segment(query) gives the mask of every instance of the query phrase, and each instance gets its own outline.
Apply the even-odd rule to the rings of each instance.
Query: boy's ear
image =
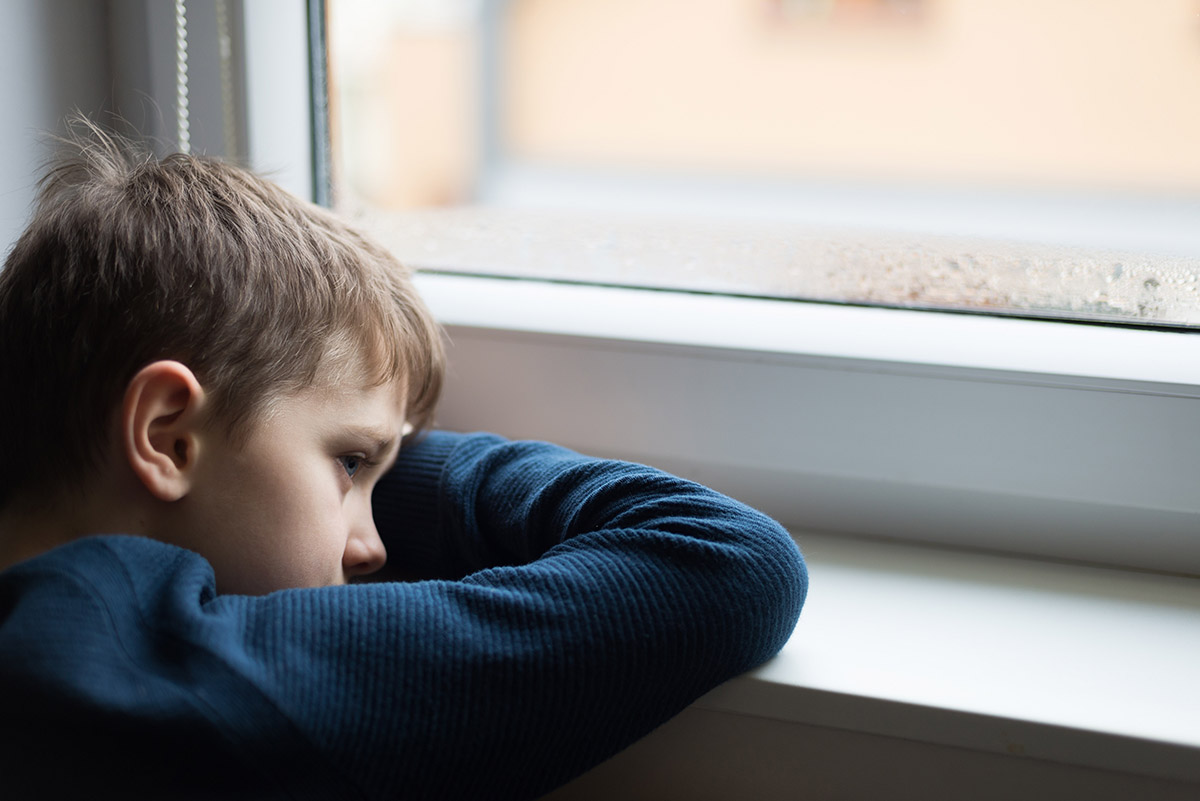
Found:
[[[200,445],[200,435],[205,399],[203,389],[190,369],[180,362],[165,360],[145,365],[127,385],[121,415],[121,433],[125,455],[133,471],[150,493],[161,501],[176,501],[185,496],[191,488]]]

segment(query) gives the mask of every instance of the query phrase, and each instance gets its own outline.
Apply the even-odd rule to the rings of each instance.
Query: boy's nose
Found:
[[[368,517],[366,521],[358,526],[348,539],[343,559],[343,570],[348,578],[370,574],[382,568],[386,561],[386,551],[372,518]]]

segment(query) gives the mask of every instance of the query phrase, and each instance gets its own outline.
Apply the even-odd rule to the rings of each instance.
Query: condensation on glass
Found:
[[[817,300],[1161,325],[1200,326],[1200,1],[1077,0],[398,0],[368,3],[328,0],[336,202],[418,268]]]

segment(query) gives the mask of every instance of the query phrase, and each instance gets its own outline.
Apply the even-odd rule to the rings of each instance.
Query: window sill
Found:
[[[696,703],[700,708],[1166,779],[1200,783],[1200,689],[1195,678],[1200,658],[1200,580],[835,537],[806,534],[798,537],[809,561],[812,580],[810,596],[794,635],[779,656],[757,669],[714,690]]]
[[[811,593],[793,637],[776,659],[715,689],[641,741],[548,796],[546,800],[686,798],[692,800],[815,798],[1007,801],[1014,798],[1166,799],[1193,800],[1200,785],[1200,696],[1192,670],[1200,654],[1200,581],[805,533],[799,536],[811,566]]]

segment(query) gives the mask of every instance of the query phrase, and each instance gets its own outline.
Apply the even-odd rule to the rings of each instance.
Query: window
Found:
[[[1200,162],[1192,155],[1200,130],[1200,106],[1181,101],[1200,92],[1200,24],[1193,1],[1146,4],[1128,0],[1082,9],[1074,0],[1055,0],[1026,7],[998,0],[640,0],[532,0],[358,3],[327,3],[337,203],[383,236],[407,261],[422,268],[788,298],[1175,326],[1200,323]]]
[[[474,217],[479,205],[430,207],[427,201],[375,228],[411,262],[439,268],[420,279],[424,292],[451,332],[454,359],[441,424],[559,441],[584,451],[651,462],[712,484],[765,509],[792,527],[911,539],[1188,573],[1200,573],[1200,497],[1193,481],[1200,393],[1200,340],[1189,334],[1152,330],[703,293],[659,291],[486,277],[502,245],[521,258],[510,264],[539,266],[532,239],[579,240],[573,230],[510,199]],[[271,172],[321,164],[314,136],[313,61],[296,40],[312,20],[298,0],[244,5],[246,63],[263,59],[275,70],[246,70],[247,124],[254,165]],[[505,3],[459,5],[466,17],[436,14],[425,21],[431,33],[504,11]],[[809,3],[785,3],[772,13],[797,16],[796,24],[833,25]],[[858,231],[840,240],[850,251],[872,253],[870,235]],[[586,261],[587,247],[559,254],[568,269]],[[387,226],[410,226],[408,253]],[[346,124],[337,107],[349,96],[332,94],[334,128]],[[402,140],[387,139],[397,158],[412,157]],[[726,240],[718,225],[705,223],[712,243]],[[879,28],[870,35],[911,35],[908,29]],[[292,99],[274,108],[252,98]],[[909,25],[872,18],[861,25]],[[379,210],[359,209],[368,224]],[[533,187],[522,177],[513,187]]]

